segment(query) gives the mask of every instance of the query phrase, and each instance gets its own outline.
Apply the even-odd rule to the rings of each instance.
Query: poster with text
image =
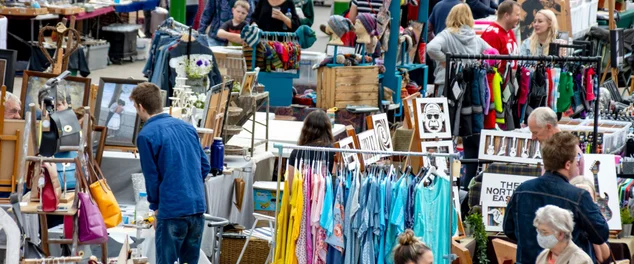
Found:
[[[617,183],[615,159],[615,155],[601,154],[584,154],[584,166],[582,175],[594,183],[595,189],[595,193],[591,195],[599,207],[609,226],[610,230],[621,230],[621,222],[620,215],[619,198],[617,190]]]
[[[484,173],[482,182],[481,195],[482,212],[484,225],[487,232],[499,232],[503,231],[503,220],[507,204],[516,188],[522,183],[526,181],[535,178],[530,176],[521,176],[504,174]]]

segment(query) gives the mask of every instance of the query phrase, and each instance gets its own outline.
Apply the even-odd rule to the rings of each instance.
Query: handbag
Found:
[[[41,140],[39,151],[41,155],[49,157],[58,152],[61,146],[66,146],[73,147],[79,146],[81,125],[80,125],[76,115],[71,109],[53,112],[50,116],[50,127],[49,131],[42,131]]]
[[[41,177],[44,177],[44,186],[41,191],[41,203],[42,211],[47,212],[52,212],[56,211],[59,203],[59,199],[61,195],[61,188],[57,174],[56,167],[54,163],[43,163],[41,171]]]
[[[98,207],[103,217],[106,227],[110,228],[119,225],[122,221],[122,214],[118,203],[112,191],[102,173],[98,165],[97,165],[91,160],[88,165],[92,173],[91,174],[95,176],[96,180],[89,185],[90,192]]]
[[[108,236],[107,229],[100,211],[98,207],[92,201],[88,193],[78,192],[77,195],[79,200],[78,219],[79,231],[78,233],[79,241],[86,244],[102,244],[108,241]]]

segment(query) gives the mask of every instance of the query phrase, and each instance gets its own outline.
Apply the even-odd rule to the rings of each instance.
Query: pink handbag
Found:
[[[86,193],[78,192],[79,203],[78,220],[79,230],[78,234],[80,243],[101,244],[108,241],[108,236],[107,229],[100,211],[97,205],[91,200],[90,195]]]

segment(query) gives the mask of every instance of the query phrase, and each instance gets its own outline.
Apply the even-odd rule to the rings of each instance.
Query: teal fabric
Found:
[[[299,43],[302,49],[307,49],[311,47],[315,42],[317,40],[315,32],[308,26],[304,25],[302,25],[297,29],[295,33],[298,37]]]
[[[392,204],[388,221],[388,228],[386,236],[385,251],[385,263],[390,264],[394,263],[392,250],[396,244],[398,235],[404,231],[404,208],[407,195],[407,177],[401,177],[396,183],[392,185],[392,198],[391,200]]]
[[[450,253],[449,236],[450,227],[453,235],[457,229],[457,225],[455,219],[457,219],[457,214],[454,207],[452,219],[454,219],[452,227],[449,224],[449,215],[448,210],[437,211],[437,208],[450,208],[451,201],[449,192],[451,188],[449,181],[441,177],[436,177],[432,186],[425,187],[422,180],[416,187],[416,201],[420,201],[415,204],[415,215],[414,232],[417,237],[421,238],[424,243],[431,248],[434,256],[434,263],[445,263],[444,257]]]
[[[331,177],[325,177],[326,179],[325,188],[326,186],[326,192],[324,197],[324,201],[322,213],[320,220],[320,224],[322,228],[326,231],[327,236],[330,236],[332,234],[334,226],[334,218],[333,211],[334,195],[333,190],[332,181]]]

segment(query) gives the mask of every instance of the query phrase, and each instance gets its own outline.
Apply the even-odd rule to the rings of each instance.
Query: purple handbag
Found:
[[[79,192],[77,193],[80,204],[78,214],[78,220],[79,230],[78,234],[80,243],[99,244],[106,243],[108,240],[108,236],[107,229],[100,211],[97,205],[92,202],[90,195],[86,193]]]

